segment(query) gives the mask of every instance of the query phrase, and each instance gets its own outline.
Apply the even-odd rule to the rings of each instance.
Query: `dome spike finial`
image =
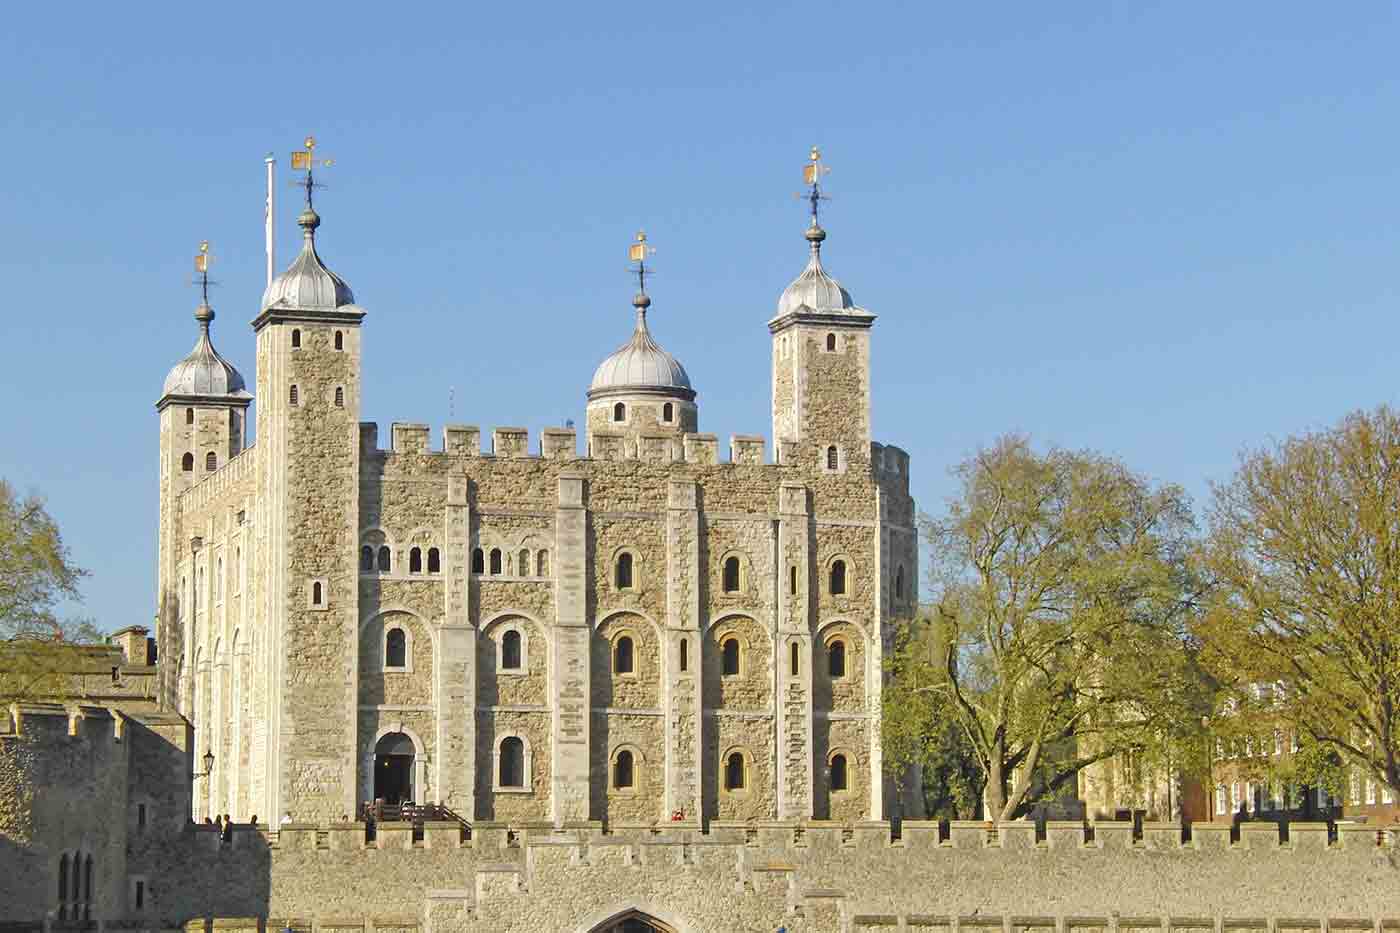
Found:
[[[207,334],[209,330],[209,326],[215,315],[209,303],[209,287],[218,284],[209,278],[209,267],[213,257],[210,251],[210,244],[208,240],[202,240],[194,260],[195,272],[195,280],[191,283],[201,288],[201,302],[195,312],[195,318],[199,323],[202,333]]]
[[[291,152],[291,167],[293,171],[303,171],[305,177],[293,183],[303,189],[306,205],[298,220],[298,224],[303,227],[306,239],[313,239],[315,230],[319,225],[320,219],[314,208],[313,199],[314,191],[326,187],[315,181],[314,172],[316,166],[331,167],[334,163],[333,159],[316,157],[315,150],[317,144],[314,136],[308,135],[304,141],[304,148]]]
[[[831,170],[823,163],[819,147],[812,146],[809,155],[808,162],[804,167],[803,174],[804,184],[808,187],[807,191],[798,193],[797,197],[808,201],[811,220],[805,235],[814,253],[818,251],[821,243],[825,238],[825,233],[818,220],[821,201],[829,201],[830,197],[821,191],[821,178]]]
[[[633,301],[633,306],[638,310],[638,327],[644,327],[645,314],[652,301],[646,293],[646,278],[648,274],[654,274],[654,270],[650,269],[646,263],[647,257],[655,252],[655,248],[649,245],[644,230],[639,230],[629,248],[629,260],[635,264],[632,271],[638,276],[639,290]]]

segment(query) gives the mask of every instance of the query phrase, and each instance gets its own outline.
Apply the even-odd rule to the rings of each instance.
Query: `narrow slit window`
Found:
[[[335,407],[340,408],[344,408],[344,388],[339,386],[335,388],[334,403]]]
[[[146,804],[138,804],[137,819],[138,830],[145,830],[147,815]]]
[[[827,469],[831,471],[835,471],[839,469],[839,453],[838,448],[834,445],[829,445],[826,453]]]
[[[195,412],[193,408],[187,408],[185,411],[185,421],[186,425],[193,425],[195,422]]]
[[[523,742],[520,738],[512,736],[503,739],[500,747],[499,776],[499,785],[503,787],[518,788],[524,786],[524,749]]]
[[[502,571],[502,551],[498,548],[493,548],[490,553],[490,575],[499,575]]]
[[[145,882],[139,879],[135,883],[135,907],[138,911],[144,909]]]
[[[790,588],[790,595],[796,596],[798,592],[798,570],[795,565],[790,568],[789,578]]]
[[[299,403],[299,393],[297,385],[293,384],[290,388],[289,393],[289,404],[296,407]]]
[[[440,552],[438,548],[434,547],[427,550],[427,572],[430,574],[437,574],[441,572]]]
[[[743,754],[739,752],[733,752],[727,757],[725,771],[725,788],[731,790],[742,789],[745,785],[745,771]]]
[[[192,453],[185,453],[182,459],[182,472],[193,472],[194,466],[194,458]]]
[[[617,557],[615,572],[615,584],[618,589],[630,589],[633,585],[633,556],[628,552],[623,552]]]
[[[800,672],[800,651],[798,642],[795,641],[790,644],[790,676],[798,676]]]
[[[740,559],[736,556],[730,556],[724,561],[722,576],[722,588],[725,593],[737,593],[740,589]]]
[[[391,568],[391,554],[390,549],[386,546],[382,546],[378,549],[377,560],[377,567],[380,572],[390,572]]]
[[[895,578],[895,593],[896,599],[903,599],[904,593],[904,580],[903,569],[902,566],[897,568]]]
[[[395,627],[389,630],[386,635],[385,660],[385,666],[392,668],[406,668],[406,635],[403,629]]]
[[[837,336],[833,333],[829,333],[826,338],[826,349],[831,352],[835,351],[837,347]]]
[[[614,650],[614,672],[620,674],[634,674],[634,649],[633,640],[626,635],[617,640]]]
[[[512,629],[505,632],[502,639],[502,669],[509,670],[520,670],[522,665],[522,641],[520,632]]]
[[[65,851],[62,855],[60,860],[58,882],[58,895],[61,902],[67,900],[69,869],[69,856]]]
[[[662,417],[664,422],[669,423],[673,422],[674,418],[674,410],[673,403],[668,402],[663,405]]]
[[[632,752],[624,749],[618,752],[614,766],[614,787],[620,789],[631,789],[634,785],[634,762]]]
[[[297,349],[301,347],[301,333],[299,329],[293,329],[291,333],[291,346],[293,349]]]
[[[312,604],[318,606],[323,605],[323,583],[314,581],[312,591]]]
[[[844,642],[840,640],[834,640],[828,647],[828,661],[829,675],[834,678],[840,678],[846,676],[846,647]]]
[[[682,673],[688,671],[688,639],[682,638],[679,643],[679,669]]]
[[[740,672],[740,647],[737,639],[732,637],[725,640],[721,646],[721,666],[722,674],[726,676],[737,676]]]
[[[334,334],[334,349],[338,351],[343,350],[343,333],[337,329]]]
[[[483,549],[478,547],[473,550],[471,569],[473,573],[480,574],[484,573],[485,567],[484,553]]]
[[[837,560],[832,563],[830,571],[829,590],[832,595],[844,595],[846,592],[846,563],[842,560]]]
[[[414,574],[421,573],[423,569],[422,556],[422,550],[418,547],[414,547],[410,550],[409,559],[409,573]]]
[[[838,754],[832,757],[830,765],[830,787],[832,791],[844,791],[848,789],[847,759],[844,755]]]

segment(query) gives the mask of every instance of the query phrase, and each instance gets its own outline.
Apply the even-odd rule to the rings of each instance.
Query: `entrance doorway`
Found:
[[[674,933],[673,928],[637,910],[632,910],[609,919],[594,929],[591,933]]]
[[[403,733],[388,733],[378,741],[375,751],[374,782],[374,800],[383,800],[386,804],[395,805],[414,800],[413,778],[415,755],[413,740]]]

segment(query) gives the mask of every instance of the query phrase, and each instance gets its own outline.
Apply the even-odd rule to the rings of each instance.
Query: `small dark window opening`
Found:
[[[518,552],[517,559],[517,575],[522,577],[530,575],[530,566],[529,553],[527,549],[522,549]]]
[[[436,574],[441,572],[440,559],[440,553],[439,548],[428,548],[427,557],[427,571],[431,574]]]
[[[192,453],[186,453],[182,459],[182,468],[183,472],[192,472],[194,468],[194,458]]]
[[[843,595],[846,591],[846,566],[843,560],[837,560],[832,563],[830,573],[830,593],[833,595]]]
[[[296,407],[299,403],[299,397],[298,386],[294,384],[290,387],[289,394],[289,404]]]
[[[319,582],[314,582],[312,592],[312,601],[313,605],[319,606],[323,604],[323,585]]]
[[[740,562],[738,556],[730,556],[725,561],[723,568],[722,588],[725,593],[737,593],[740,588]]]
[[[742,754],[738,752],[732,752],[727,758],[725,772],[725,784],[727,790],[743,789],[745,783],[744,762]]]
[[[344,407],[344,391],[343,387],[335,387],[334,403],[335,407]]]
[[[827,448],[826,458],[827,460],[827,469],[834,471],[839,469],[839,453],[836,446],[832,445]]]
[[[848,789],[847,759],[844,755],[837,754],[831,759],[830,768],[830,790],[835,791],[844,791]]]
[[[524,783],[524,749],[523,742],[520,738],[511,736],[504,739],[500,745],[499,784],[503,787],[522,787]]]
[[[897,599],[902,599],[904,594],[903,568],[899,567],[896,571],[895,582],[895,595]]]
[[[377,560],[378,570],[381,572],[389,572],[391,568],[391,554],[390,549],[386,546],[382,546],[378,549]]]
[[[616,422],[623,422],[626,418],[626,407],[624,403],[619,402],[614,405],[613,414],[613,420]]]
[[[374,568],[374,551],[372,547],[366,545],[361,547],[360,558],[360,572],[372,572]]]
[[[837,344],[837,339],[835,333],[829,333],[826,338],[826,350],[835,352]]]
[[[343,333],[338,330],[334,332],[334,349],[338,351],[343,350]]]
[[[790,644],[790,676],[798,676],[800,671],[799,663],[800,659],[800,653],[799,644],[795,641]]]
[[[618,751],[614,767],[614,787],[621,789],[633,788],[634,783],[634,765],[632,753],[628,750]]]
[[[679,670],[685,673],[688,669],[688,639],[681,638],[679,645]]]
[[[403,629],[397,627],[389,630],[386,636],[385,667],[395,667],[399,668],[406,667],[406,635]]]
[[[146,825],[147,813],[145,804],[138,804],[137,812],[138,820],[138,830],[144,830]]]
[[[192,426],[195,422],[195,412],[193,408],[187,408],[185,411],[185,423]]]
[[[138,880],[135,884],[135,908],[141,911],[144,907],[144,897],[145,885],[144,881]]]
[[[217,455],[212,450],[206,454],[206,472],[214,472],[217,468]]]
[[[69,857],[67,853],[63,853],[60,860],[58,886],[59,901],[67,901],[69,869]]]
[[[291,348],[296,349],[301,347],[301,333],[299,329],[294,329],[291,333]]]
[[[484,552],[482,548],[474,548],[472,556],[472,562],[471,569],[473,573],[479,574],[484,573]]]
[[[81,853],[75,853],[73,861],[73,868],[71,878],[71,893],[70,900],[76,902],[80,899],[83,859]]]
[[[627,552],[622,552],[617,559],[615,573],[615,581],[617,589],[630,589],[633,585],[633,559],[631,554]]]
[[[669,423],[673,421],[674,414],[673,403],[667,403],[663,404],[663,412],[662,416],[664,422]]]
[[[829,675],[834,678],[846,676],[846,649],[843,641],[835,640],[828,647],[828,659]]]
[[[86,910],[90,911],[93,894],[93,856],[89,854],[86,858],[85,863],[84,894],[84,900],[88,906]]]
[[[738,640],[734,638],[728,638],[721,645],[721,664],[722,674],[728,676],[735,676],[739,674],[740,664],[740,652]]]
[[[629,674],[634,672],[634,653],[632,638],[624,636],[617,640],[614,651],[614,672],[620,674]]]
[[[421,573],[423,568],[422,563],[422,550],[418,547],[414,547],[410,550],[409,565],[409,573]]]
[[[798,591],[798,570],[796,566],[792,566],[790,569],[790,595],[797,595]]]
[[[511,670],[519,670],[521,666],[521,636],[519,632],[514,630],[508,630],[503,634],[502,645],[502,669]]]
[[[497,575],[502,572],[502,554],[501,549],[493,548],[490,553],[490,574]]]

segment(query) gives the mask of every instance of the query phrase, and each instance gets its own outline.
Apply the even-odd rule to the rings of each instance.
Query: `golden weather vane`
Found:
[[[194,261],[194,265],[197,276],[195,283],[201,287],[203,304],[208,305],[208,288],[212,283],[208,276],[212,255],[210,251],[210,244],[208,240],[202,240]]]
[[[293,171],[302,171],[306,173],[304,180],[298,181],[297,185],[304,188],[307,208],[312,210],[312,198],[314,189],[321,186],[314,181],[314,168],[318,165],[328,168],[334,164],[334,160],[328,158],[318,159],[315,154],[316,141],[314,136],[308,135],[304,141],[304,148],[291,152],[291,167]]]
[[[644,231],[638,231],[633,242],[629,248],[629,260],[636,264],[633,271],[638,275],[640,293],[645,294],[645,277],[650,271],[646,265],[646,258],[655,253],[655,248],[649,245]]]
[[[829,196],[825,195],[821,192],[821,178],[831,170],[823,163],[820,149],[816,146],[812,146],[810,152],[808,162],[804,167],[803,172],[804,183],[810,189],[806,192],[798,192],[797,197],[809,200],[813,228],[818,226],[819,205],[821,201],[830,200]]]

